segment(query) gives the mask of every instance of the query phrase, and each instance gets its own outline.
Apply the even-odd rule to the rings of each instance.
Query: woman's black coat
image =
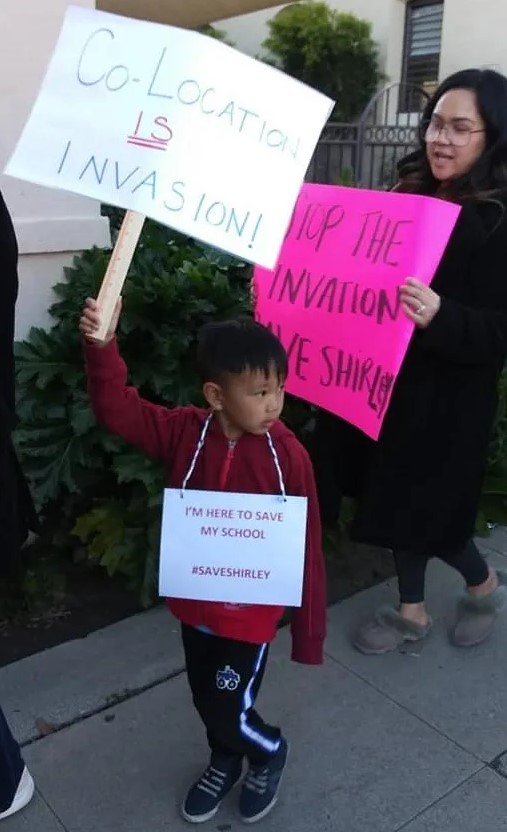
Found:
[[[441,309],[428,328],[415,333],[399,376],[378,443],[374,443],[353,427],[323,411],[319,415],[312,448],[323,518],[329,521],[337,518],[342,495],[357,497],[357,508],[352,530],[354,539],[390,548],[403,548],[432,555],[460,549],[473,534],[497,404],[497,384],[507,353],[507,210],[497,203],[465,204],[431,287],[442,297]]]

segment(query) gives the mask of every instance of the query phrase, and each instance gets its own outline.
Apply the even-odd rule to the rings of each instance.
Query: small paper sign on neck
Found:
[[[301,607],[302,595],[306,542],[307,498],[299,497],[172,489],[167,489],[164,493],[159,582],[160,596],[241,604],[252,604]]]

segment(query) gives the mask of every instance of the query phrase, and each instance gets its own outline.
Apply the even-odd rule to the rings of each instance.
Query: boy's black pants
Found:
[[[188,678],[195,706],[206,728],[208,741],[211,750],[225,755],[246,757],[254,765],[263,764],[277,752],[280,740],[280,730],[265,723],[253,708],[263,677],[269,649],[269,644],[254,644],[225,638],[182,624],[182,635]]]

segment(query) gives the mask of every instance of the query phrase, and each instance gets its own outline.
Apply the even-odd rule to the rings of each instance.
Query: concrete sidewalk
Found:
[[[436,627],[428,642],[385,657],[366,658],[350,648],[347,635],[362,615],[393,597],[394,585],[387,583],[356,596],[330,609],[326,662],[323,668],[308,668],[289,663],[290,635],[284,630],[275,643],[259,707],[269,720],[281,721],[293,748],[278,808],[259,826],[269,832],[286,828],[294,832],[495,832],[507,829],[507,667],[506,654],[507,618],[501,620],[492,641],[469,652],[452,649],[445,636],[461,581],[446,568],[434,562],[428,579],[428,598]],[[189,784],[208,759],[203,732],[190,704],[175,621],[158,609],[0,670],[0,700],[24,747],[25,758],[37,782],[38,796],[26,811],[1,825],[2,832],[180,832],[191,828],[179,817],[178,806]],[[214,832],[241,830],[233,795],[207,827]],[[507,568],[507,532],[499,529],[485,544],[490,562]]]

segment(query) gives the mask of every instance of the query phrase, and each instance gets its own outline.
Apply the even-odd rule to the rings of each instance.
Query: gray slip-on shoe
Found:
[[[459,647],[472,647],[483,643],[491,634],[498,616],[507,606],[507,573],[501,570],[497,570],[499,585],[495,591],[488,595],[480,597],[475,596],[468,592],[459,600],[456,622],[450,633],[450,640],[453,645]]]
[[[395,609],[391,607],[382,607],[376,613],[373,618],[362,624],[358,629],[353,638],[353,645],[361,652],[367,655],[380,655],[397,650],[404,642],[415,642],[427,637],[432,627],[432,621],[429,617],[426,625],[420,625],[405,618]]]

